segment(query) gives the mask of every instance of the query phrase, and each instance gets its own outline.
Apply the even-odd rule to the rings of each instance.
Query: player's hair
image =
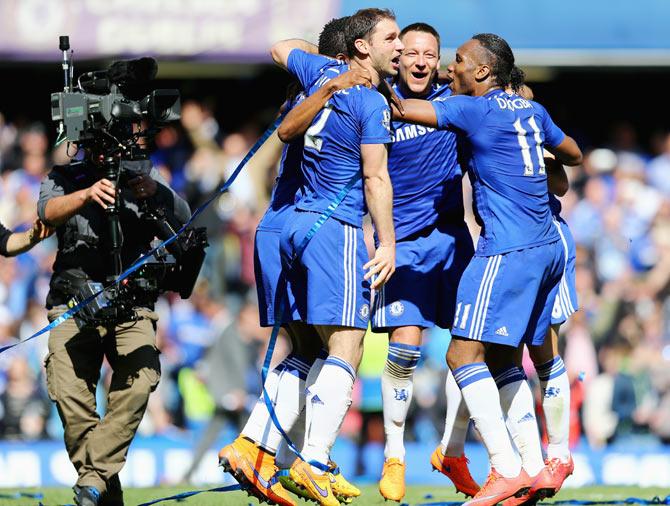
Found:
[[[401,38],[406,34],[410,32],[420,32],[427,33],[434,36],[436,38],[438,46],[438,53],[439,53],[441,41],[440,40],[440,36],[436,29],[432,26],[426,23],[420,22],[416,22],[418,23],[413,23],[403,28],[398,36]]]
[[[338,18],[334,18],[325,24],[319,36],[318,43],[318,52],[320,54],[334,58],[339,54],[347,54],[347,45],[345,39],[345,30],[349,16]]]
[[[517,66],[515,64],[510,72],[510,76],[509,85],[516,94],[525,83],[525,72]]]
[[[362,9],[350,16],[346,26],[345,33],[346,44],[348,52],[348,56],[352,57],[355,53],[355,41],[358,39],[364,39],[369,40],[370,36],[379,22],[384,19],[396,19],[395,14],[390,9],[369,8]]]
[[[495,34],[489,33],[482,33],[473,35],[472,39],[479,41],[482,47],[486,49],[492,57],[491,62],[491,70],[496,82],[500,86],[505,87],[510,84],[512,71],[515,61],[514,55],[508,43],[501,37]]]

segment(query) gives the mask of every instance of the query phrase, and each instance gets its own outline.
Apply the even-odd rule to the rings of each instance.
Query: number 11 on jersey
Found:
[[[534,167],[531,155],[531,149],[527,137],[528,131],[524,129],[521,122],[521,118],[517,118],[513,125],[517,133],[517,138],[521,151],[524,167],[524,176],[531,176],[535,175],[534,171]],[[533,131],[533,138],[539,166],[538,175],[545,175],[546,171],[543,152],[541,133],[533,114],[528,119],[528,124]]]

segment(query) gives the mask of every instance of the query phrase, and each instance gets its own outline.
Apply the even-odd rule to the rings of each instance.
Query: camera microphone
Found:
[[[155,59],[148,57],[144,57],[134,60],[118,61],[111,64],[108,70],[108,75],[111,82],[117,84],[126,84],[144,82],[153,80],[156,76],[158,67]]]

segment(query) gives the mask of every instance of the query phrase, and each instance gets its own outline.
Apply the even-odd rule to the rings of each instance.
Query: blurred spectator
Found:
[[[221,306],[219,315],[217,314],[219,334],[198,365],[196,371],[206,386],[214,404],[214,411],[194,451],[194,459],[183,480],[189,481],[192,474],[197,468],[204,454],[213,444],[226,425],[231,425],[234,433],[240,432],[248,415],[246,408],[248,386],[246,373],[255,366],[253,352],[250,341],[253,337],[247,334],[248,329],[242,321],[235,321],[228,309]],[[255,305],[250,304],[252,311],[256,309]]]
[[[0,435],[3,439],[14,440],[31,440],[43,438],[46,434],[46,420],[50,410],[50,403],[41,389],[25,358],[17,355],[8,367],[7,374],[7,381],[4,391],[0,396]]]
[[[562,329],[565,363],[572,381],[572,443],[584,432],[590,445],[598,447],[639,432],[654,440],[670,443],[670,206],[670,134],[657,135],[653,154],[644,153],[635,126],[625,122],[614,125],[611,142],[586,147],[584,165],[570,169],[571,191],[562,199],[563,215],[571,227],[578,247],[576,273],[580,310]],[[141,433],[146,436],[185,431],[198,426],[191,418],[211,411],[214,415],[209,431],[203,435],[199,452],[222,426],[243,424],[249,401],[259,390],[259,372],[270,330],[258,327],[256,304],[247,298],[253,285],[253,233],[266,204],[276,170],[278,153],[260,151],[227,193],[218,196],[196,223],[207,227],[210,244],[199,284],[190,300],[182,300],[173,294],[162,296],[156,308],[162,318],[157,332],[164,375],[157,391],[151,398]],[[208,199],[231,174],[265,126],[255,120],[234,131],[224,130],[212,99],[190,99],[183,102],[181,123],[164,127],[156,138],[152,161],[195,208]],[[35,216],[36,187],[53,162],[65,163],[74,150],[65,143],[51,152],[46,126],[27,122],[20,128],[0,115],[0,220],[12,229],[28,227]],[[53,256],[53,241],[48,241],[16,260],[0,258],[0,347],[27,338],[46,324],[43,308]],[[42,364],[46,340],[37,339],[0,356],[0,394],[3,400],[2,430],[26,438],[43,437],[46,413],[38,409],[43,398]],[[424,358],[416,374],[414,403],[406,426],[409,440],[439,437],[444,417],[444,355],[449,333],[429,332],[426,336]],[[359,402],[345,423],[344,432],[365,442],[381,439],[377,390],[378,374],[362,365]],[[471,210],[471,191],[466,181],[464,190],[467,222],[475,238],[479,230]],[[285,342],[279,341],[275,359],[287,351]],[[25,407],[26,419],[16,415],[16,405]],[[384,350],[377,350],[383,363]]]

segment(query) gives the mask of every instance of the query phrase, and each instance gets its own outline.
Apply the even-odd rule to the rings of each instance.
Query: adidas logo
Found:
[[[509,335],[507,331],[506,326],[502,326],[495,331],[495,334],[502,336],[508,337]]]

